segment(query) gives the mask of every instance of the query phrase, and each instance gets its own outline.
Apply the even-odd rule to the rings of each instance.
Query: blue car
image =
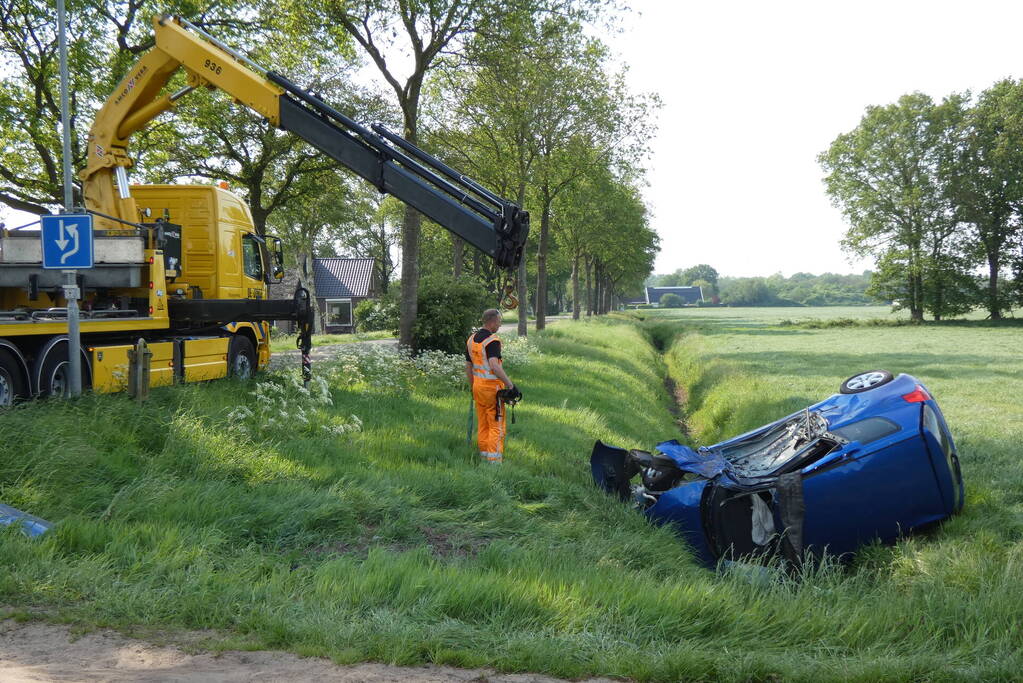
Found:
[[[843,558],[875,539],[888,543],[913,530],[945,520],[963,507],[964,489],[957,450],[937,402],[918,378],[876,370],[855,375],[841,385],[840,392],[799,412],[725,442],[694,450],[673,440],[656,444],[657,453],[611,447],[597,441],[590,460],[594,481],[606,491],[632,503],[656,523],[670,523],[688,540],[699,560],[712,567],[722,560],[781,557],[795,568],[804,560],[829,554]]]

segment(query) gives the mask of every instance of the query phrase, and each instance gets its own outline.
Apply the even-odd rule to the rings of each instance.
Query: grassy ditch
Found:
[[[651,339],[665,346],[674,373],[694,398],[695,438],[706,440],[774,411],[775,405],[705,420],[714,390],[766,368],[743,357],[725,357],[716,371],[717,354],[756,353],[759,338],[736,329],[676,339],[671,319],[655,335],[626,320],[559,323],[538,338],[538,353],[521,353],[508,370],[524,391],[501,468],[482,466],[465,443],[468,392],[455,386],[459,360],[425,359],[419,366],[348,358],[317,370],[327,381],[308,396],[284,379],[258,389],[251,383],[223,382],[159,390],[141,407],[122,396],[91,396],[73,403],[31,404],[0,415],[0,500],[60,524],[35,542],[0,529],[0,602],[21,613],[133,632],[211,629],[205,647],[276,648],[348,662],[436,663],[577,677],[597,674],[649,680],[716,679],[938,679],[1015,676],[1021,667],[1018,618],[1020,602],[1019,477],[975,464],[991,446],[979,433],[961,434],[969,493],[966,513],[934,534],[904,542],[896,550],[875,549],[853,570],[827,569],[801,583],[759,584],[698,568],[676,536],[592,489],[587,460],[594,439],[642,448],[679,433],[663,383],[665,366]],[[796,405],[833,388],[830,376],[773,396]],[[956,429],[966,405],[950,388],[931,381]],[[1008,451],[983,456],[1005,462]]]

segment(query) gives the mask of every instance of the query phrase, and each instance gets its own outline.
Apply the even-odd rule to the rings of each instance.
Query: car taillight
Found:
[[[918,402],[924,402],[931,399],[931,397],[921,385],[916,385],[915,390],[902,396],[904,400],[911,403]]]

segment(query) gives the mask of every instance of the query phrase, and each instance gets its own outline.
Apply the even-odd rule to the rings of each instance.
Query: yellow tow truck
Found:
[[[267,286],[283,277],[283,254],[279,238],[257,235],[247,205],[232,193],[209,185],[129,185],[128,139],[196,88],[218,89],[280,128],[298,136],[383,191],[394,195],[493,258],[500,267],[513,269],[519,264],[529,228],[529,214],[378,124],[367,129],[280,74],[260,66],[182,18],[163,15],[154,19],[155,45],[138,60],[100,110],[89,133],[86,168],[80,173],[86,212],[93,216],[94,268],[79,271],[78,285],[81,292],[82,386],[100,392],[122,391],[128,382],[129,353],[141,337],[151,353],[150,387],[253,373],[270,363],[269,320],[299,321],[304,373],[308,379],[312,304],[301,285],[291,300],[269,300]],[[67,302],[63,297],[61,271],[42,269],[42,243],[38,230],[0,230],[0,407],[31,396],[66,395],[69,383]],[[186,73],[187,86],[175,92],[163,92],[179,69]]]

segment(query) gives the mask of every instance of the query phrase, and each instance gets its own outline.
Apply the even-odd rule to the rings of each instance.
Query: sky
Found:
[[[633,10],[622,18],[621,31],[605,36],[621,64],[628,64],[628,80],[634,91],[657,92],[662,99],[645,194],[662,247],[654,271],[662,273],[706,262],[726,276],[863,271],[873,263],[848,258],[839,245],[847,224],[827,198],[816,158],[841,133],[855,128],[868,105],[887,105],[907,92],[920,91],[939,99],[953,92],[980,91],[1003,78],[1023,75],[1023,54],[1018,35],[1023,22],[1023,3],[982,1],[858,0],[795,2],[628,0]],[[32,219],[0,206],[0,219],[13,226]]]
[[[849,261],[838,245],[847,225],[825,193],[817,157],[839,134],[855,128],[868,105],[885,105],[909,92],[920,91],[939,99],[953,92],[979,92],[1001,79],[1023,75],[1023,51],[1019,40],[1023,3],[896,0],[784,2],[629,0],[634,12],[623,23],[623,32],[608,39],[620,60],[629,65],[629,81],[634,90],[659,92],[663,102],[645,194],[662,244],[654,271],[662,273],[706,262],[726,276],[749,276],[801,272],[859,272],[873,264],[869,261]]]

